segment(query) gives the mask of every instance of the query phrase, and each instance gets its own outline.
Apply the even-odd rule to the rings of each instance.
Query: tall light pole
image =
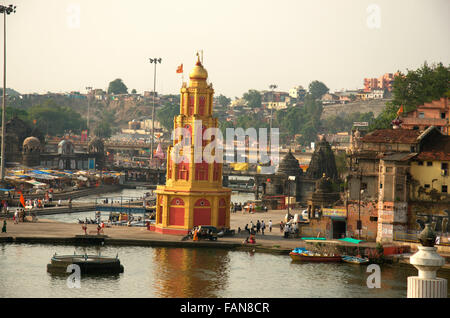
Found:
[[[5,171],[5,136],[6,132],[5,121],[6,113],[5,115],[6,103],[6,46],[6,15],[16,12],[16,6],[10,5],[8,6],[0,5],[0,13],[3,13],[4,17],[4,58],[3,85],[2,108],[2,130],[1,151],[0,174],[1,181],[4,181]]]
[[[357,225],[358,235],[358,239],[361,239],[361,233],[362,227],[361,216],[360,211],[361,213],[361,194],[363,193],[362,184],[362,170],[360,167],[359,172],[359,185],[358,204],[358,216]]]
[[[90,134],[90,95],[89,97],[90,93],[91,89],[92,91],[92,87],[88,87],[90,86],[86,87],[86,89],[88,93],[87,100],[88,98],[88,105],[87,122],[87,130],[88,132],[86,137],[88,137]]]
[[[155,64],[154,71],[154,82],[153,99],[152,116],[152,120],[151,139],[151,159],[153,159],[153,149],[154,129],[154,121],[155,105],[155,101],[156,81],[156,67],[157,63],[161,63],[162,58],[149,58],[150,63],[154,63]]]

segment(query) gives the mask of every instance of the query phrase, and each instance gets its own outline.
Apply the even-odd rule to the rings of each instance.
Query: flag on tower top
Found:
[[[403,114],[403,106],[402,104],[397,113],[398,117],[402,112]]]
[[[178,67],[176,71],[176,73],[183,73],[183,64],[182,64],[179,66]]]

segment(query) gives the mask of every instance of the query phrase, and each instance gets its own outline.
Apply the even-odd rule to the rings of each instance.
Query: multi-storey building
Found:
[[[423,130],[431,126],[435,126],[440,129],[443,134],[448,135],[450,134],[449,124],[450,112],[449,98],[442,98],[419,106],[413,111],[407,113],[403,113],[400,118],[402,122],[401,127],[405,129],[414,129]]]
[[[437,231],[443,231],[443,227],[448,228],[448,207],[450,203],[450,196],[448,195],[450,155],[450,137],[442,134],[436,127],[432,126],[425,130],[391,129],[378,130],[354,139],[356,145],[350,155],[350,171],[348,179],[348,198],[347,229],[354,235],[379,241],[391,241],[395,239],[397,234],[417,230],[419,224],[428,218],[437,220],[435,224]],[[358,220],[362,223],[358,228]]]

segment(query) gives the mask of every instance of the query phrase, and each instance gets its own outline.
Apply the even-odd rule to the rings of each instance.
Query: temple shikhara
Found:
[[[180,106],[180,114],[174,118],[174,129],[183,128],[190,133],[174,137],[173,145],[167,149],[167,166],[166,185],[157,187],[156,220],[151,230],[165,234],[186,235],[194,226],[209,225],[219,228],[230,228],[230,206],[231,190],[222,186],[222,160],[212,161],[202,158],[194,161],[194,155],[202,153],[207,145],[214,140],[214,136],[204,140],[203,134],[207,128],[218,128],[218,119],[212,117],[213,97],[214,91],[211,84],[207,83],[208,74],[199,59],[189,75],[189,87],[184,82],[181,89]],[[184,156],[183,160],[174,159],[175,153]],[[193,148],[195,140],[200,140],[197,144],[197,149]]]

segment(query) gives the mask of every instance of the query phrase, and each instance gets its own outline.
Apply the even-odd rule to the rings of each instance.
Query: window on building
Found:
[[[448,164],[449,163],[441,163],[441,175],[446,176],[448,176],[449,175]]]
[[[371,216],[370,219],[370,221],[377,222],[378,218],[379,217],[375,217]]]
[[[445,119],[446,113],[445,112],[441,112],[440,117],[441,115],[441,119]]]
[[[367,188],[367,183],[361,183],[361,190],[366,190]]]
[[[201,181],[208,180],[208,173],[209,165],[205,162],[201,162],[203,163],[195,163],[195,180],[199,180]]]
[[[427,161],[427,166],[432,166],[433,164],[433,162]]]
[[[442,185],[442,193],[448,193],[448,186],[446,185]]]
[[[430,184],[425,184],[424,187],[425,188],[427,189],[430,188]]]
[[[425,118],[425,116],[423,112],[419,112],[418,117],[421,118]]]
[[[383,184],[381,182],[380,184],[380,189],[384,188],[383,187]]]
[[[385,172],[387,173],[391,173],[393,170],[393,168],[391,167],[386,167]]]
[[[421,166],[423,166],[423,161],[418,161],[418,165]]]

